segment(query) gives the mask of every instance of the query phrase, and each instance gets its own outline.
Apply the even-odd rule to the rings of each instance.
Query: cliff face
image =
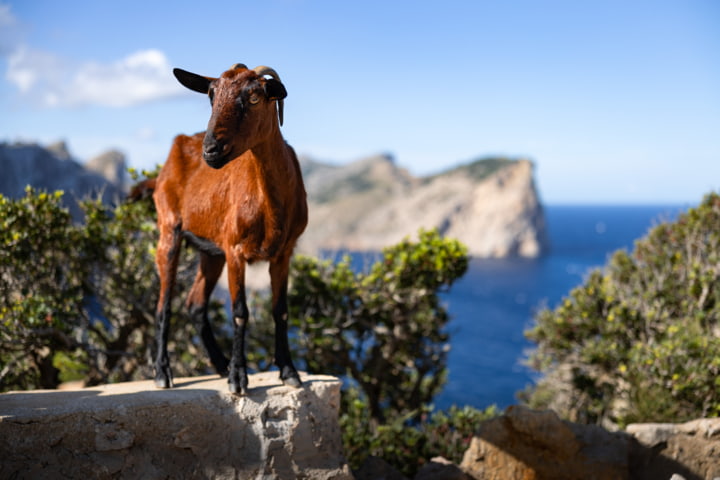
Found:
[[[65,198],[66,204],[75,215],[80,212],[72,199],[80,199],[87,195],[101,195],[104,202],[113,202],[122,196],[125,187],[124,180],[126,167],[124,155],[116,151],[111,151],[92,159],[84,166],[75,161],[70,155],[65,144],[61,142],[45,147],[34,144],[10,144],[0,143],[0,167],[2,171],[0,178],[0,193],[11,198],[18,198],[24,196],[24,189],[28,185],[49,191],[62,190],[66,193]]]
[[[343,166],[336,166],[305,159],[301,160],[310,206],[310,223],[300,240],[299,251],[313,254],[326,250],[378,251],[416,233],[421,228],[437,228],[443,235],[459,239],[468,246],[470,254],[477,257],[538,256],[545,247],[545,225],[543,212],[534,183],[532,163],[526,160],[488,159],[473,162],[430,177],[416,178],[386,155],[378,155]],[[0,193],[13,198],[23,197],[26,184],[48,190],[64,189],[66,204],[76,216],[79,212],[74,200],[99,193],[105,202],[114,202],[123,196],[126,163],[123,154],[115,151],[108,152],[88,161],[84,166],[72,159],[63,142],[45,148],[34,144],[0,144]]]
[[[430,177],[414,178],[406,171],[399,168],[387,156],[377,156],[342,167],[333,167],[306,160],[302,161],[310,201],[310,223],[299,244],[302,251],[316,251],[321,249],[362,251],[379,250],[414,234],[421,228],[438,228],[443,235],[459,239],[467,245],[471,254],[478,257],[537,256],[545,249],[545,225],[543,212],[534,183],[532,163],[526,160],[489,159],[476,162]]]

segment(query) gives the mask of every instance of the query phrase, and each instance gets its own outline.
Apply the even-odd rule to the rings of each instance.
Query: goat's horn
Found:
[[[245,64],[241,63],[236,63],[229,69],[232,70],[240,68],[247,69],[247,67]]]
[[[280,78],[276,71],[273,68],[265,66],[258,66],[252,70],[259,76],[269,75],[279,82],[281,82]],[[283,114],[284,100],[280,98],[277,102],[278,106],[278,111],[279,123],[282,127],[283,123]]]

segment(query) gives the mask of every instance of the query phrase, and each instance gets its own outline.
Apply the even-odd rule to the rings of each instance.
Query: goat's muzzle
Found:
[[[223,167],[227,162],[227,154],[229,149],[227,144],[223,144],[219,142],[211,134],[206,134],[203,143],[203,157],[208,166],[217,169]]]

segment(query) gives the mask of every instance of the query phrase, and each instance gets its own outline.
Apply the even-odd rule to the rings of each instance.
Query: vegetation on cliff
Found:
[[[518,160],[504,157],[483,157],[466,164],[461,165],[438,174],[422,178],[423,183],[427,183],[434,179],[444,175],[452,175],[459,174],[473,179],[476,181],[481,181],[505,167]]]
[[[528,361],[546,377],[525,394],[531,406],[552,408],[574,421],[623,424],[638,421],[677,421],[720,414],[720,197],[714,193],[674,222],[658,225],[629,252],[618,251],[603,270],[596,270],[557,307],[541,311],[528,335],[538,346]],[[430,230],[385,249],[374,264],[359,272],[348,256],[334,263],[300,255],[292,265],[291,309],[293,350],[298,366],[311,372],[337,374],[345,379],[341,421],[346,452],[354,467],[369,455],[378,455],[411,476],[424,460],[438,454],[459,462],[479,420],[495,413],[462,407],[435,413],[430,402],[444,384],[449,337],[445,328],[449,317],[437,295],[465,273],[468,253],[463,245]],[[157,285],[153,254],[157,238],[151,200],[109,207],[97,201],[83,201],[84,223],[74,223],[61,202],[64,195],[27,189],[24,199],[0,198],[0,390],[56,387],[60,381],[79,379],[91,384],[150,377]],[[177,376],[211,371],[195,330],[178,295],[172,309],[176,313],[170,346]],[[253,367],[264,370],[272,363],[272,323],[266,316],[268,299],[261,294],[253,299],[253,320],[248,358]],[[214,303],[209,314],[226,352],[232,335],[222,304]],[[195,254],[186,249],[178,279],[178,290],[186,291],[194,278]]]
[[[681,215],[675,222],[659,224],[636,243],[632,252],[617,251],[603,270],[593,271],[582,285],[572,291],[556,308],[543,310],[536,316],[536,324],[526,335],[538,345],[528,361],[546,377],[528,394],[530,406],[551,407],[573,421],[625,424],[632,422],[679,422],[699,417],[720,416],[720,194],[709,194],[699,206]]]
[[[349,459],[356,467],[370,454],[382,456],[410,475],[428,458],[440,454],[459,462],[479,419],[493,413],[466,408],[434,413],[430,403],[445,381],[449,336],[445,328],[449,317],[437,295],[466,272],[468,259],[465,247],[455,240],[444,239],[435,231],[421,231],[417,240],[406,240],[383,251],[377,262],[361,273],[354,269],[348,256],[334,263],[300,255],[293,263],[290,296],[293,352],[298,366],[311,372],[337,374],[345,379],[341,422]],[[154,346],[154,316],[158,286],[153,257],[157,236],[151,200],[108,207],[97,201],[83,201],[84,223],[74,223],[62,202],[63,192],[48,193],[28,188],[24,199],[0,199],[0,391],[15,389],[56,388],[61,381],[83,380],[87,385],[152,377],[150,367]],[[183,295],[176,296],[170,346],[176,376],[210,373],[210,368],[194,327],[182,304]],[[253,321],[250,331],[249,363],[257,369],[267,369],[273,360],[273,323],[267,316],[269,299],[262,295],[253,298]],[[221,344],[228,353],[232,333],[221,304],[213,304],[210,315]],[[178,278],[178,290],[187,292],[194,276],[195,254],[186,248]]]

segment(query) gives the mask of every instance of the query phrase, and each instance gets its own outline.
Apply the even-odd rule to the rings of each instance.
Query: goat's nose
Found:
[[[205,139],[203,143],[203,153],[206,155],[216,155],[220,153],[222,149],[216,139],[208,136]]]
[[[217,141],[215,137],[207,134],[203,142],[203,157],[208,165],[214,168],[220,168],[227,162],[226,155],[228,149],[228,145]]]

